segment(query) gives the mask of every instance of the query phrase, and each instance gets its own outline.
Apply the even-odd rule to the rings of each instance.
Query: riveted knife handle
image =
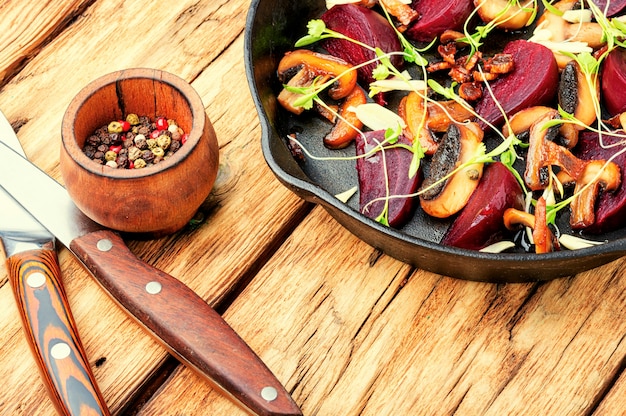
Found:
[[[71,313],[62,282],[56,252],[50,249],[37,249],[26,251],[10,256],[6,261],[11,283],[29,345],[40,370],[44,384],[55,407],[60,415],[110,415],[92,372],[79,336],[74,319]]]
[[[258,415],[302,415],[301,411],[291,397],[266,365],[226,322],[222,317],[191,289],[173,277],[138,259],[128,248],[118,234],[108,230],[103,230],[90,233],[74,239],[69,248],[84,264],[108,293],[131,316],[149,330],[156,339],[176,357],[248,411]]]

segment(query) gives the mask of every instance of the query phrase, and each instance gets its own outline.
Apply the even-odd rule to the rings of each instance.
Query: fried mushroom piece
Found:
[[[517,30],[522,28],[530,23],[533,16],[536,11],[536,2],[529,0],[522,4],[505,0],[474,0],[473,2],[478,14],[485,23],[492,22],[501,29],[510,30]]]
[[[546,212],[546,200],[541,196],[537,201],[534,214],[512,208],[507,209],[504,214],[504,224],[508,229],[513,230],[519,226],[523,226],[532,229],[532,237],[536,253],[541,254],[559,250],[560,246],[558,240],[548,226]]]
[[[545,122],[558,118],[558,111],[551,110],[533,124],[530,130],[529,145],[524,179],[529,188],[534,191],[545,189],[549,183],[551,170],[555,165],[560,168],[556,176],[559,181],[564,184],[575,184],[574,193],[575,197],[570,205],[571,210],[570,223],[573,229],[583,229],[595,223],[595,204],[601,188],[608,192],[618,190],[621,182],[621,174],[619,166],[615,163],[602,160],[583,160],[576,157],[567,149],[553,142],[553,137],[558,131],[558,126],[545,128]]]
[[[559,125],[545,128],[545,123],[555,119],[560,118],[557,110],[551,109],[532,124],[529,134],[529,144],[526,167],[524,174],[524,179],[529,188],[534,191],[545,189],[549,181],[550,171],[553,166],[558,166],[571,177],[576,178],[580,177],[585,167],[584,162],[574,156],[568,149],[555,143],[554,140],[559,132]]]
[[[478,185],[483,171],[483,163],[477,163],[468,165],[453,173],[458,168],[471,160],[478,150],[483,138],[483,133],[476,123],[459,124],[453,123],[449,127],[432,159],[428,176],[424,181],[420,189],[420,203],[423,210],[429,215],[439,218],[446,218],[458,212],[463,208]]]
[[[561,182],[567,184],[574,184],[574,193],[575,197],[570,204],[571,211],[570,222],[572,229],[584,229],[595,223],[595,206],[597,198],[601,190],[608,192],[616,191],[620,187],[621,179],[620,169],[615,163],[602,160],[592,160],[585,163],[585,167],[580,177],[576,179],[572,178],[564,172],[559,173],[558,177]]]
[[[292,87],[303,87],[310,86],[316,79],[318,85],[334,78],[338,79],[329,89],[328,93],[331,98],[337,100],[344,98],[350,94],[356,85],[357,79],[357,71],[349,64],[343,60],[334,56],[301,49],[287,52],[278,64],[277,74],[280,81]],[[305,108],[294,104],[301,94],[294,93],[285,88],[279,93],[277,98],[280,104],[289,111],[295,114],[301,114]]]
[[[600,96],[600,85],[597,81],[595,86],[589,85],[578,62],[572,60],[566,64],[561,74],[558,91],[558,101],[562,109],[568,113],[573,114],[575,118],[585,125],[590,126],[597,119],[595,103],[599,102]],[[576,130],[580,131],[585,129],[583,126],[575,125]]]
[[[330,132],[324,137],[323,142],[326,147],[332,149],[339,149],[347,147],[355,138],[359,131],[363,128],[363,124],[354,111],[351,111],[352,108],[366,103],[367,97],[364,91],[357,85],[343,101],[340,110],[340,117],[336,120],[334,125]]]
[[[561,70],[573,58],[559,52],[565,50],[574,53],[587,49],[593,50],[602,47],[605,43],[602,27],[596,22],[589,21],[571,22],[564,18],[565,13],[580,10],[580,0],[562,0],[551,5],[560,12],[558,14],[546,9],[537,21],[536,27],[531,38],[531,40],[542,44],[552,50],[558,65]]]
[[[519,111],[509,118],[508,122],[503,127],[502,132],[505,137],[513,134],[521,139],[528,136],[530,129],[535,122],[543,117],[555,109],[545,106],[533,106]],[[579,132],[572,123],[563,123],[560,127],[557,135],[552,139],[557,143],[569,149],[573,148],[577,144]]]

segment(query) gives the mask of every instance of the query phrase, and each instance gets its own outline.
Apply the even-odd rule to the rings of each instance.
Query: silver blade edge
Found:
[[[38,222],[4,190],[0,188],[0,239],[7,258],[26,250],[46,248],[54,249],[54,236],[44,227]],[[25,155],[20,143],[12,127],[2,112],[0,112],[0,140],[25,157]]]
[[[64,246],[69,247],[71,241],[78,237],[105,228],[83,214],[70,197],[65,188],[39,168],[17,153],[5,144],[0,136],[0,186],[44,227],[54,235]]]

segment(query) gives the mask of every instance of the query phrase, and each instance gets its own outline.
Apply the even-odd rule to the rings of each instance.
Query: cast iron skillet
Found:
[[[324,148],[321,139],[330,128],[316,116],[292,116],[277,104],[276,95],[282,89],[276,77],[276,68],[285,51],[293,49],[294,42],[306,33],[306,23],[312,18],[318,18],[325,9],[325,0],[253,0],[247,18],[245,41],[245,63],[249,84],[262,126],[262,151],[267,163],[280,182],[303,199],[321,205],[341,224],[360,239],[393,257],[416,267],[440,274],[463,279],[492,282],[521,282],[547,280],[571,275],[600,266],[626,254],[626,228],[599,236],[608,243],[590,248],[571,251],[566,250],[542,255],[522,252],[493,254],[438,245],[450,222],[432,219],[418,212],[408,225],[398,230],[385,227],[358,212],[358,195],[353,196],[347,205],[333,196],[358,184],[354,161],[320,161],[307,158],[305,162],[296,161],[287,147],[285,138],[288,133],[297,132],[299,140],[316,156],[354,155],[354,148],[350,147],[343,151],[330,151]],[[561,232],[571,232],[567,224],[567,217],[559,221]]]

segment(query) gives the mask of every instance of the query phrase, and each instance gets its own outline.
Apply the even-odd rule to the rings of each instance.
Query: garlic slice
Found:
[[[367,103],[354,107],[350,107],[349,110],[355,113],[359,120],[370,129],[374,131],[391,129],[395,130],[399,127],[403,130],[406,126],[404,120],[397,114],[387,108],[375,103]]]
[[[564,234],[559,237],[559,241],[562,246],[568,249],[573,250],[581,249],[591,247],[597,245],[605,244],[607,241],[594,241],[585,239],[571,235]]]
[[[573,10],[568,10],[563,13],[562,17],[566,22],[574,23],[591,22],[593,15],[591,9],[575,9]]]
[[[478,251],[481,251],[479,252],[492,253],[499,253],[511,248],[515,247],[515,243],[511,241],[502,241],[495,243],[484,248]]]
[[[345,203],[357,192],[358,188],[359,187],[355,186],[354,187],[335,195],[336,198],[342,202]]]

